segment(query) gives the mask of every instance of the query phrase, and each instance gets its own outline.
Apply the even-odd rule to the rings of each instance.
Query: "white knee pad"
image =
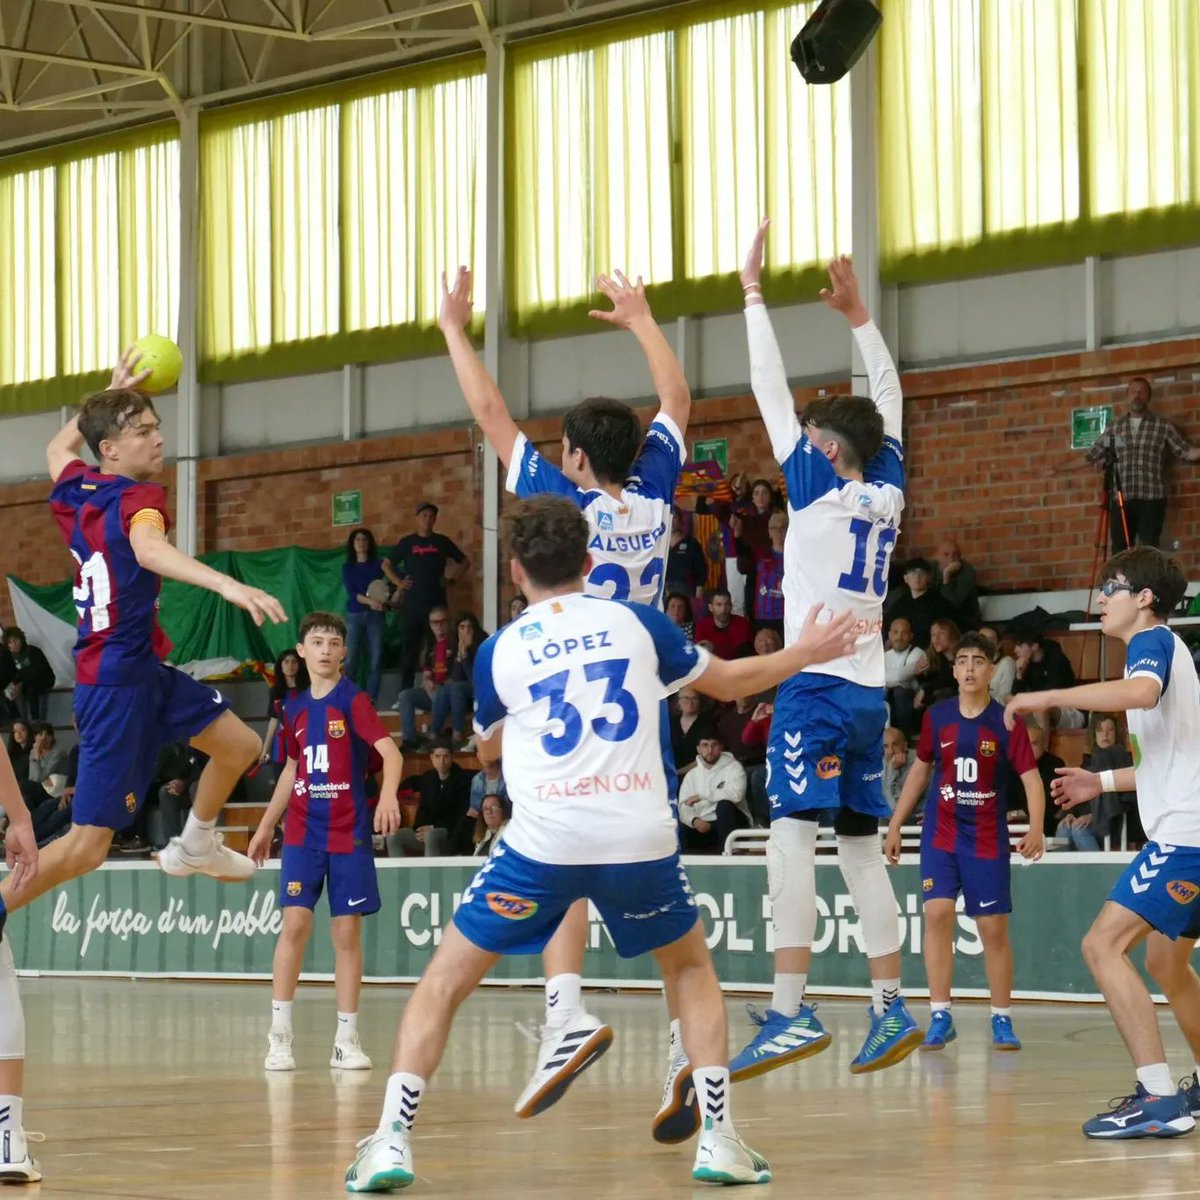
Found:
[[[768,893],[772,902],[772,921],[775,949],[810,947],[815,933],[817,916],[815,888],[815,850],[817,822],[785,817],[772,823],[766,849],[768,884]]]
[[[0,1059],[6,1060],[21,1059],[25,1058],[25,1024],[18,987],[18,983],[10,946],[7,940],[0,940]]]
[[[868,958],[877,958],[900,950],[900,927],[894,894],[883,857],[880,840],[877,835],[854,837],[838,834],[837,839],[839,865],[857,912]]]

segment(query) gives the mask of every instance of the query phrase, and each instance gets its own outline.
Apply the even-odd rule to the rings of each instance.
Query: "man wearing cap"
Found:
[[[903,568],[904,587],[893,604],[885,611],[885,619],[889,622],[902,618],[908,621],[912,630],[914,644],[923,649],[929,646],[931,627],[936,620],[955,617],[952,607],[933,586],[933,568],[929,560],[919,556],[908,559]]]
[[[431,608],[446,604],[446,586],[469,568],[470,561],[452,539],[433,531],[439,510],[437,504],[424,500],[416,508],[416,531],[398,540],[389,559],[401,581],[396,597],[400,612],[401,655],[400,660],[401,688],[411,686],[416,669],[420,646]]]

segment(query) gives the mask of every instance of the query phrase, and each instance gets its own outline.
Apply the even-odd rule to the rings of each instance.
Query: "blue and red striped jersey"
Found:
[[[51,509],[76,564],[74,596],[79,625],[74,654],[78,684],[120,685],[135,682],[155,659],[165,659],[172,647],[156,619],[161,578],[138,565],[128,535],[136,514],[148,511],[160,517],[164,531],[169,527],[165,493],[159,484],[101,472],[77,459],[67,465],[52,488]]]
[[[345,677],[328,694],[316,700],[310,690],[289,694],[284,707],[284,735],[286,756],[297,762],[296,777],[285,820],[284,845],[301,846],[333,853],[348,853],[371,843],[371,807],[367,783],[369,773],[380,764],[373,746],[389,736],[368,696]]]
[[[784,556],[781,552],[769,550],[756,561],[756,582],[754,606],[754,616],[756,620],[784,620]]]
[[[924,807],[922,842],[936,849],[992,859],[1008,855],[1007,795],[1015,777],[1038,768],[1026,727],[1020,722],[1011,733],[1004,727],[1003,706],[993,700],[979,716],[968,718],[962,714],[958,696],[934,705],[925,713],[917,750],[918,759],[935,767]]]

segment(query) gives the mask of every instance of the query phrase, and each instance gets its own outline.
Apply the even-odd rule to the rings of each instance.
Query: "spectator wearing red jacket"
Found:
[[[747,617],[733,614],[731,594],[727,588],[721,587],[714,590],[709,601],[709,614],[695,621],[694,640],[697,644],[707,643],[715,654],[722,659],[732,659],[749,654],[752,650],[754,631]]]

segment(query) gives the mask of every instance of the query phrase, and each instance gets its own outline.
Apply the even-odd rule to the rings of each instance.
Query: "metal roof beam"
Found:
[[[146,8],[129,0],[43,0],[44,3],[55,3],[69,6],[78,5],[95,12],[105,11],[128,16],[141,16],[154,20],[209,27],[230,32],[250,33],[299,41],[308,41],[307,35],[288,24],[280,25],[240,21],[227,16],[220,17],[163,9]],[[274,12],[280,11],[271,6]]]

